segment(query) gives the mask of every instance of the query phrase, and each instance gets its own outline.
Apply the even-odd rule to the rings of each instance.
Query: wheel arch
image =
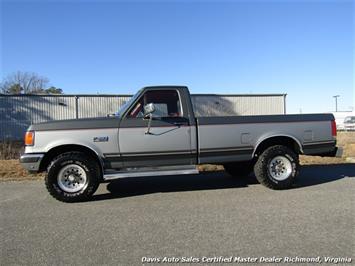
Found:
[[[101,174],[101,176],[103,176],[104,170],[104,164],[102,159],[98,153],[96,151],[89,147],[83,145],[77,144],[62,144],[64,145],[60,145],[53,147],[46,152],[40,164],[40,168],[39,169],[40,172],[46,171],[47,168],[51,161],[57,156],[63,153],[67,152],[71,152],[75,151],[82,152],[91,157],[98,163],[100,168]]]
[[[298,154],[303,153],[301,144],[295,137],[288,135],[272,135],[274,136],[269,136],[265,138],[264,138],[257,143],[252,154],[253,158],[259,155],[266,149],[269,147],[276,145],[283,145],[288,147]]]

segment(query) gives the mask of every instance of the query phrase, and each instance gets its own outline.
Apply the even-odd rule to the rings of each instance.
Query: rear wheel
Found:
[[[81,152],[68,152],[60,155],[53,159],[47,170],[45,181],[47,189],[52,196],[58,200],[65,202],[72,202],[88,200],[96,190],[98,187],[100,179],[100,169],[98,163],[92,158]]]
[[[259,157],[254,167],[255,176],[260,183],[269,188],[274,189],[286,189],[291,187],[293,183],[299,172],[299,160],[298,155],[289,148],[285,146],[280,145],[276,145],[266,149]]]
[[[224,165],[224,168],[226,172],[230,175],[234,177],[243,177],[247,176],[253,172],[253,163],[251,162],[237,162],[233,163],[229,163]]]

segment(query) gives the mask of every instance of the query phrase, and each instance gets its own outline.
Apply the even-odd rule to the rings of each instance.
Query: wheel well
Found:
[[[301,153],[300,152],[300,147],[298,143],[293,138],[285,136],[277,136],[275,137],[271,137],[264,140],[259,144],[258,144],[257,148],[254,153],[254,156],[258,156],[259,155],[265,150],[269,147],[276,145],[283,145],[289,148],[295,152],[297,154]]]
[[[57,156],[63,153],[68,152],[77,151],[82,152],[96,160],[100,167],[101,174],[103,174],[102,169],[102,164],[99,158],[95,152],[89,148],[86,147],[81,145],[63,145],[61,146],[55,147],[49,150],[44,156],[41,162],[39,170],[40,172],[45,171],[46,171],[48,166],[53,159]]]

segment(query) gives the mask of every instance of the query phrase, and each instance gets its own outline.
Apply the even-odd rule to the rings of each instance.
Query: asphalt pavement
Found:
[[[215,264],[229,258],[264,258],[281,257],[284,265],[284,257],[295,258],[314,258],[319,256],[324,263],[325,257],[340,258],[351,257],[354,263],[355,231],[355,206],[354,202],[355,182],[355,164],[304,166],[294,188],[282,191],[274,191],[266,188],[256,182],[255,177],[241,178],[233,178],[222,172],[183,176],[175,176],[121,179],[101,186],[90,202],[70,204],[57,201],[49,196],[42,181],[10,182],[0,183],[0,205],[1,265],[139,265],[154,261],[151,265],[156,265],[165,258],[178,263],[195,261],[194,265]]]

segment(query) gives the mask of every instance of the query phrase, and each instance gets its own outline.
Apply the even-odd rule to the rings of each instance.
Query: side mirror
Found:
[[[149,115],[148,127],[146,132],[144,133],[147,134],[151,134],[150,130],[152,118],[153,117],[152,114],[153,113],[155,112],[155,107],[153,103],[150,103],[144,106],[144,117],[148,117]]]
[[[155,112],[155,107],[153,103],[150,103],[144,106],[144,116],[146,116]]]

